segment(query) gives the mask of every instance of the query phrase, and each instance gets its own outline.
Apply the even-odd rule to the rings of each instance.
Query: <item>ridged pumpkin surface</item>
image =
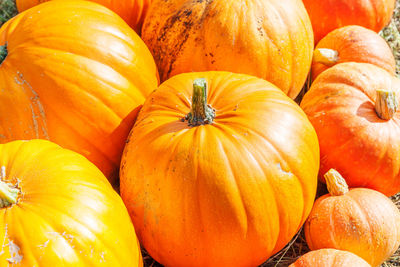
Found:
[[[393,91],[396,96],[396,102],[400,105],[400,80],[379,67],[365,63],[343,63],[334,66],[319,75],[303,98],[301,105],[317,132],[321,153],[320,179],[329,169],[334,168],[345,177],[349,187],[365,187],[377,190],[388,196],[392,195],[400,191],[400,138],[400,111],[395,112],[392,119],[381,119],[376,112],[376,104],[377,90],[384,89]]]
[[[48,141],[42,140],[33,140],[29,141],[16,141],[0,145],[1,191],[1,204],[3,204],[4,181],[19,190],[16,203],[9,206],[0,208],[0,266],[19,266],[23,267],[40,266],[139,266],[143,266],[140,248],[131,222],[127,211],[121,199],[104,176],[95,166],[82,156]]]
[[[303,0],[303,2],[311,19],[315,40],[316,43],[333,30],[348,25],[359,25],[378,32],[389,23],[395,6],[395,0],[314,0]]]
[[[373,31],[360,26],[353,25],[347,26],[335,30],[331,32],[326,36],[317,44],[316,49],[330,49],[337,52],[337,61],[332,64],[333,65],[348,62],[370,63],[386,70],[391,74],[395,75],[396,65],[392,50],[388,45],[386,41],[376,33]],[[317,61],[315,56],[314,57],[311,71],[313,80],[323,71],[331,67]]]
[[[363,188],[355,188],[342,195],[334,195],[328,194],[321,197],[316,201],[304,229],[308,246],[312,250],[324,248],[332,248],[349,251],[357,255],[367,261],[372,266],[379,266],[397,250],[400,244],[400,213],[398,209],[391,200],[384,195],[374,190]]]
[[[122,18],[138,33],[140,33],[143,22],[148,9],[151,3],[151,0],[89,0],[105,6],[110,9],[116,13]],[[20,13],[25,10],[44,2],[51,1],[49,0],[16,0],[17,7]]]
[[[289,97],[294,98],[298,95],[306,79],[311,63],[313,46],[313,36],[311,24],[305,8],[300,0],[216,0],[212,1],[182,0],[155,0],[149,11],[143,26],[142,37],[150,49],[157,63],[162,82],[176,74],[193,71],[206,71],[215,70],[249,74],[268,80],[284,91]]]
[[[133,220],[139,239],[153,258],[167,266],[257,266],[286,244],[300,228],[311,210],[315,195],[319,162],[319,152],[316,134],[302,110],[280,90],[267,81],[246,75],[223,72],[204,72],[177,75],[162,84],[146,101],[133,128],[124,151],[121,167],[121,194]],[[193,87],[193,81],[198,78],[205,78],[208,84],[208,104],[215,109],[215,120],[210,124],[191,126],[183,118],[190,112]]]
[[[294,263],[288,267],[354,267],[371,267],[368,263],[361,258],[354,254],[350,252],[340,250],[332,249],[318,249],[320,250],[311,251],[307,253],[302,256]]]
[[[94,163],[112,180],[116,177],[125,140],[134,122],[139,108],[149,93],[157,87],[158,80],[156,67],[150,52],[134,31],[127,26],[118,16],[102,6],[88,1],[50,1],[23,12],[5,24],[0,30],[0,50],[7,49],[4,61],[0,65],[0,132],[0,143],[18,139],[30,139],[37,138],[48,139],[82,154]]]

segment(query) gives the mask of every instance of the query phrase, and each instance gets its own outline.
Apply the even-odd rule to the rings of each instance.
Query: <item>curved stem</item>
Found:
[[[193,89],[192,104],[190,113],[185,117],[187,119],[190,126],[195,126],[207,124],[211,124],[215,117],[215,110],[211,106],[207,105],[207,83],[204,78],[200,78],[193,81]]]
[[[324,177],[326,181],[327,188],[329,192],[332,196],[338,196],[346,194],[349,191],[348,186],[344,178],[334,169],[330,169],[324,176]]]
[[[339,58],[338,51],[332,49],[324,48],[318,48],[314,50],[313,55],[313,62],[323,64],[327,66],[332,66],[336,64],[339,60]]]
[[[7,48],[7,44],[6,44],[2,46],[0,46],[0,65],[1,65],[3,61],[4,61],[8,54]]]
[[[377,91],[377,95],[375,103],[375,110],[377,114],[381,119],[385,120],[389,120],[393,117],[397,110],[398,106],[397,100],[394,91],[390,90],[378,89]]]
[[[17,198],[19,193],[19,189],[15,188],[13,188],[9,185],[6,183],[2,181],[0,181],[0,208],[8,207],[17,202]]]
[[[5,166],[1,166],[0,177],[0,208],[8,207],[17,202],[17,198],[20,191],[19,189],[12,186],[1,180],[4,179],[6,175]]]

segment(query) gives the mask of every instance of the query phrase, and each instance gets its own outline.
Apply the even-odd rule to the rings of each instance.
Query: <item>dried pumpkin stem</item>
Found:
[[[1,46],[0,47],[0,65],[1,65],[3,61],[4,61],[8,54],[7,47],[6,43],[5,45]]]
[[[338,62],[339,58],[338,51],[332,49],[324,48],[318,48],[314,50],[313,55],[313,62],[323,64],[327,66],[332,66],[336,64]]]
[[[1,180],[0,181],[0,208],[8,207],[17,202],[17,198],[19,193],[20,192],[18,188],[15,188],[11,185]],[[3,166],[2,165],[0,175],[0,179],[4,179],[5,177],[5,167]]]
[[[377,95],[375,103],[375,109],[377,114],[381,119],[385,120],[389,120],[393,117],[397,110],[398,106],[398,105],[394,91],[390,90],[378,89],[377,91]]]
[[[209,105],[207,105],[207,83],[204,78],[200,78],[193,81],[193,89],[192,104],[190,113],[186,117],[190,126],[195,126],[207,124],[211,124],[215,117],[215,110]]]
[[[344,178],[335,169],[331,169],[324,175],[328,191],[333,196],[338,196],[346,194],[349,191],[348,186]]]

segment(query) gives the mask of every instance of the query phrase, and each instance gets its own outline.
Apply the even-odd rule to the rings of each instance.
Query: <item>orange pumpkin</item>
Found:
[[[148,9],[150,5],[152,0],[89,0],[105,6],[110,9],[116,13],[122,18],[138,33],[140,33],[143,22]],[[51,1],[49,0],[16,0],[16,4],[19,11],[20,12],[24,11],[32,7],[44,2]]]
[[[317,132],[321,151],[320,177],[323,181],[323,174],[332,168],[337,169],[345,178],[350,187],[365,187],[377,190],[388,196],[392,195],[400,191],[400,143],[399,134],[400,112],[396,112],[400,97],[400,80],[382,69],[371,64],[363,63],[343,63],[334,66],[319,75],[303,98],[301,105]]]
[[[139,108],[148,94],[157,87],[158,82],[156,66],[150,53],[137,34],[132,30],[116,15],[100,5],[86,1],[50,1],[23,12],[5,24],[0,30],[0,115],[0,143],[18,139],[31,139],[35,138],[48,139],[82,154],[98,166],[111,181],[115,178],[119,168],[121,154],[127,137],[136,117]]]
[[[378,32],[389,23],[395,7],[395,0],[325,0],[321,0],[317,1],[313,0],[303,0],[303,2],[311,19],[315,40],[316,43],[330,32],[338,28],[349,25],[359,25]]]
[[[362,267],[370,267],[370,265],[364,260],[351,252],[333,249],[321,249],[319,250],[311,251],[307,253],[302,256],[294,263],[288,267],[349,267],[353,266]]]
[[[314,250],[324,248],[332,248],[349,251],[361,257],[373,266],[378,266],[395,252],[400,244],[400,212],[391,200],[384,195],[374,190],[362,188],[348,189],[346,182],[337,171],[331,169],[325,176],[329,193],[319,198],[315,203],[311,213],[305,225],[305,234],[307,243],[310,249]]]
[[[289,97],[294,98],[298,95],[306,79],[311,65],[313,46],[313,35],[311,25],[306,11],[300,0],[261,0],[207,1],[187,0],[154,0],[143,27],[142,37],[156,59],[162,82],[174,75],[192,71],[208,71],[213,70],[228,71],[253,75],[268,80],[284,91]]]
[[[391,74],[395,75],[396,66],[394,57],[391,49],[383,38],[373,31],[360,26],[352,25],[334,30],[327,35],[318,43],[314,52],[312,67],[312,78],[313,80],[323,71],[334,65],[345,62],[361,62],[373,64],[386,70]]]
[[[32,140],[30,141],[16,141],[0,145],[0,211],[1,215],[0,228],[1,251],[0,256],[0,266],[139,266],[143,266],[139,244],[127,211],[121,199],[104,176],[95,166],[82,156],[46,140]]]
[[[300,108],[280,90],[267,81],[246,75],[223,72],[204,72],[177,75],[161,85],[146,101],[133,128],[124,151],[121,167],[121,194],[133,221],[140,241],[154,259],[167,266],[256,266],[283,247],[300,228],[308,215],[315,197],[319,162],[319,150],[315,131]]]

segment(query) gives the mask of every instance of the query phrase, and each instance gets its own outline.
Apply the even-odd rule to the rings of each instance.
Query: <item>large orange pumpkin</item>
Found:
[[[157,87],[158,80],[156,66],[150,53],[137,34],[116,15],[101,5],[86,1],[50,1],[23,12],[5,24],[0,30],[0,126],[0,143],[18,139],[29,139],[36,138],[49,139],[65,147],[81,153],[94,163],[112,180],[119,168],[120,159],[125,141],[137,115],[138,109],[148,94]]]
[[[193,71],[201,71],[218,70],[249,74],[268,80],[277,86],[292,98],[296,97],[300,91],[305,81],[311,65],[313,46],[313,36],[311,24],[309,18],[301,0],[239,0],[217,1],[177,0],[156,0],[149,11],[143,26],[142,37],[150,49],[154,56],[160,72],[162,82],[176,74]]]
[[[303,2],[311,19],[315,40],[316,43],[331,31],[344,26],[351,25],[358,25],[363,26],[376,32],[378,32],[389,23],[395,6],[395,0],[317,0],[303,0]]]
[[[138,33],[140,33],[143,22],[148,9],[150,5],[152,0],[89,0],[101,4],[107,7],[116,13],[122,18]],[[25,10],[44,2],[51,1],[49,0],[16,0],[16,4],[19,12],[25,11]]]
[[[0,145],[0,241],[1,248],[0,259],[0,266],[138,266],[143,266],[140,249],[131,220],[121,199],[101,172],[83,156],[45,140],[32,140],[30,141],[15,141]]]
[[[288,267],[372,267],[366,261],[351,252],[333,249],[318,249],[320,250],[311,251],[307,253],[302,256],[294,263]]]
[[[373,64],[387,70],[390,74],[395,74],[396,66],[395,60],[391,49],[383,38],[373,31],[360,26],[352,25],[334,30],[324,37],[317,45],[314,54],[311,71],[313,80],[323,71],[336,64],[347,62],[361,62]]]
[[[400,80],[379,67],[366,63],[342,63],[336,65],[320,74],[302,100],[301,105],[317,132],[321,153],[321,160],[320,177],[323,181],[323,174],[333,167],[345,177],[350,187],[365,187],[377,190],[389,196],[400,191],[400,138],[400,112],[396,111],[400,97]]]
[[[311,209],[316,191],[319,156],[317,137],[313,128],[300,108],[280,90],[267,81],[246,75],[223,72],[202,72],[177,75],[161,85],[146,101],[133,128],[124,151],[121,167],[121,194],[136,228],[139,239],[153,258],[167,266],[256,266],[283,247],[301,227]],[[205,92],[208,83],[208,94]]]
[[[331,169],[325,176],[329,193],[319,198],[315,203],[311,213],[305,225],[305,234],[308,246],[313,250],[324,248],[331,248],[349,251],[361,257],[373,266],[378,266],[395,252],[400,244],[400,212],[391,200],[384,195],[374,190],[363,188],[355,188],[349,190],[345,181],[341,175],[335,170]]]

